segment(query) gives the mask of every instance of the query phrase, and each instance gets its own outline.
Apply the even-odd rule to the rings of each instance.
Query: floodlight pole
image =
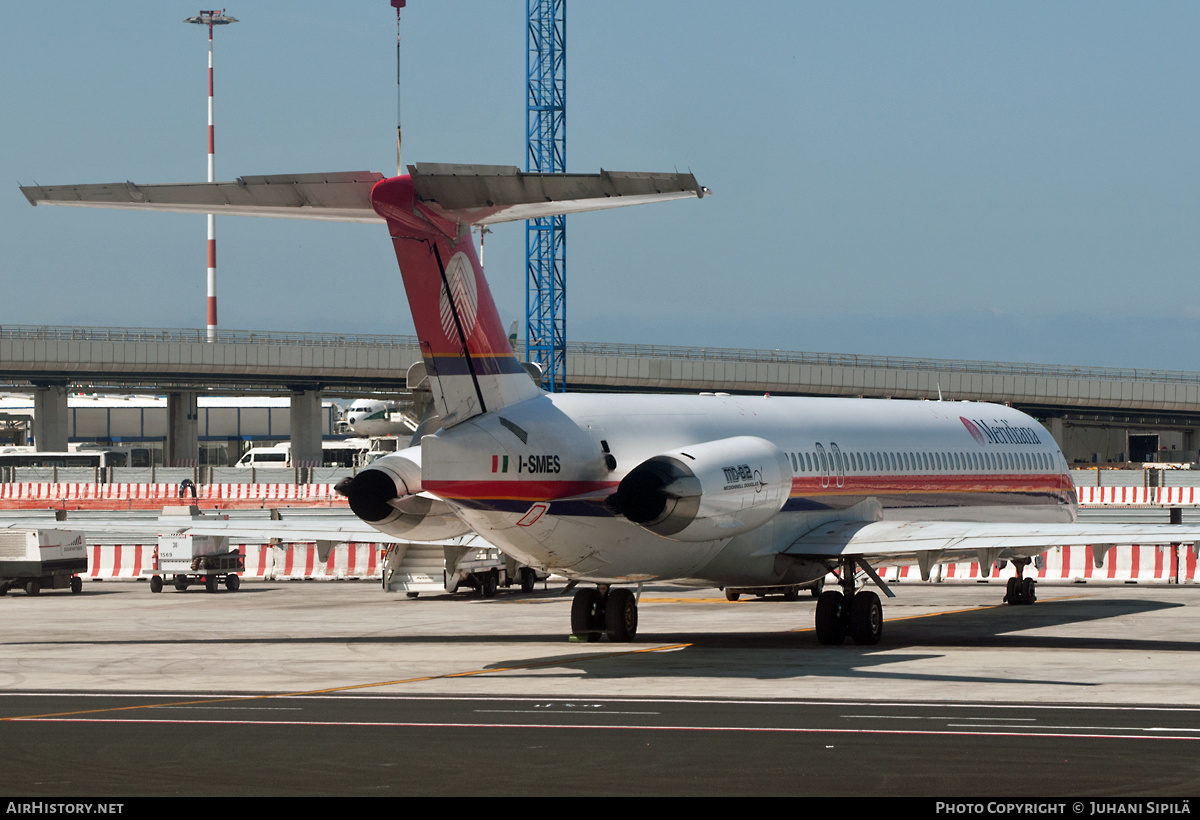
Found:
[[[214,130],[213,77],[213,26],[235,23],[237,19],[225,15],[225,9],[220,10],[201,10],[198,16],[185,19],[186,23],[206,25],[208,30],[208,182],[215,182],[214,151],[215,147]],[[207,342],[215,342],[217,337],[216,251],[215,226],[215,215],[210,213],[207,217]]]

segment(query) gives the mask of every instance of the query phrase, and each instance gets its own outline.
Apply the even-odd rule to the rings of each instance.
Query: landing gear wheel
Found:
[[[1036,600],[1036,581],[1030,577],[1013,577],[1009,578],[1004,602],[1010,605],[1032,605]]]
[[[37,595],[40,591],[40,583],[36,580],[30,580],[25,585],[24,590],[27,595]]]
[[[844,597],[840,591],[831,590],[822,593],[818,598],[816,610],[816,633],[820,643],[826,645],[841,645],[845,638],[845,620],[843,615]]]
[[[532,568],[526,567],[520,568],[520,586],[523,593],[531,593],[535,590],[537,578],[536,573]]]
[[[225,585],[227,590],[231,592],[236,592],[240,586],[240,578],[236,573],[231,573],[225,577]]]
[[[874,592],[864,590],[858,592],[853,599],[851,614],[851,635],[855,643],[862,645],[873,645],[879,642],[882,634],[883,622],[883,615],[880,600]]]
[[[79,594],[82,590],[82,579],[78,576],[72,576],[70,584],[70,587],[72,594]]]
[[[739,601],[741,596],[739,592],[727,589],[725,592],[725,597],[727,601],[731,602],[735,602]]]
[[[206,592],[211,593],[216,593],[218,584],[216,576],[210,576],[205,576],[204,583]]]
[[[578,590],[572,599],[571,618],[571,626],[572,634],[575,638],[589,642],[595,642],[599,637],[599,626],[597,612],[600,602],[600,595],[598,589],[587,587]]]
[[[605,630],[611,642],[630,642],[634,640],[638,624],[638,615],[636,598],[631,590],[624,588],[610,590],[605,608]]]
[[[497,592],[499,584],[498,574],[496,570],[489,570],[481,575],[480,580],[480,591],[483,597],[488,598],[494,597]]]
[[[153,575],[150,580],[150,591],[153,593],[161,593],[164,585],[162,577],[158,575]]]

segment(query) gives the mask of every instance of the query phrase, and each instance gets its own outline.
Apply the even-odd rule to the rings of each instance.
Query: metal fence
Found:
[[[744,362],[969,373],[1117,381],[1143,381],[1200,384],[1200,372],[1167,370],[1069,366],[1048,364],[827,353],[774,350],[583,342],[567,342],[567,355]],[[35,339],[77,341],[206,343],[208,330],[204,329],[2,325],[0,329],[0,339]],[[217,330],[216,343],[383,347],[419,347],[417,336],[234,330]]]

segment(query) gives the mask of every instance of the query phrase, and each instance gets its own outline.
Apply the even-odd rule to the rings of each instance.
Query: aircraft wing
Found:
[[[292,542],[319,541],[369,543],[406,543],[409,539],[387,535],[357,520],[344,517],[314,521],[308,517],[283,520],[226,520],[214,517],[210,520],[180,516],[173,520],[168,517],[161,519],[129,519],[71,518],[61,521],[45,518],[6,519],[0,522],[0,530],[50,527],[83,531],[87,533],[133,533],[154,536],[172,534],[222,536],[233,538],[257,539],[264,543],[274,539]]]
[[[912,563],[914,553],[939,553],[946,561],[957,555],[973,558],[985,551],[1000,558],[1033,556],[1053,547],[1071,545],[1090,545],[1094,547],[1134,544],[1200,543],[1200,524],[1168,525],[1141,524],[1069,523],[1054,524],[984,523],[947,521],[886,521],[868,522],[834,521],[809,531],[780,552],[785,554],[810,557],[874,556],[882,562]]]
[[[489,224],[692,197],[702,197],[709,193],[690,173],[642,173],[602,171],[598,174],[527,174],[512,166],[421,164],[408,167],[419,201],[433,212],[454,221],[472,224]],[[356,172],[247,176],[228,182],[140,185],[130,182],[86,185],[22,186],[21,191],[32,205],[41,204],[207,214],[271,217],[330,221],[383,223],[371,204],[371,190],[385,177],[377,172]]]

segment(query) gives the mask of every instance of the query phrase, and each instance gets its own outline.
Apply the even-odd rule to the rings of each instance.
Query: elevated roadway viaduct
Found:
[[[1171,460],[1196,461],[1200,421],[1200,372],[1170,371],[734,349],[577,343],[567,347],[567,388],[576,391],[769,393],[779,395],[850,396],[902,399],[991,401],[1016,405],[1044,421],[1070,461],[1140,457],[1143,451],[1163,447]],[[405,393],[407,369],[421,358],[416,337],[350,334],[220,331],[215,341],[206,341],[204,330],[9,325],[0,327],[0,388],[35,392],[34,434],[40,450],[66,449],[66,395],[73,390],[153,393],[168,396],[170,463],[186,463],[196,453],[196,400],[199,394],[290,394],[292,399],[292,440],[297,459],[320,458],[319,410],[321,398]]]

